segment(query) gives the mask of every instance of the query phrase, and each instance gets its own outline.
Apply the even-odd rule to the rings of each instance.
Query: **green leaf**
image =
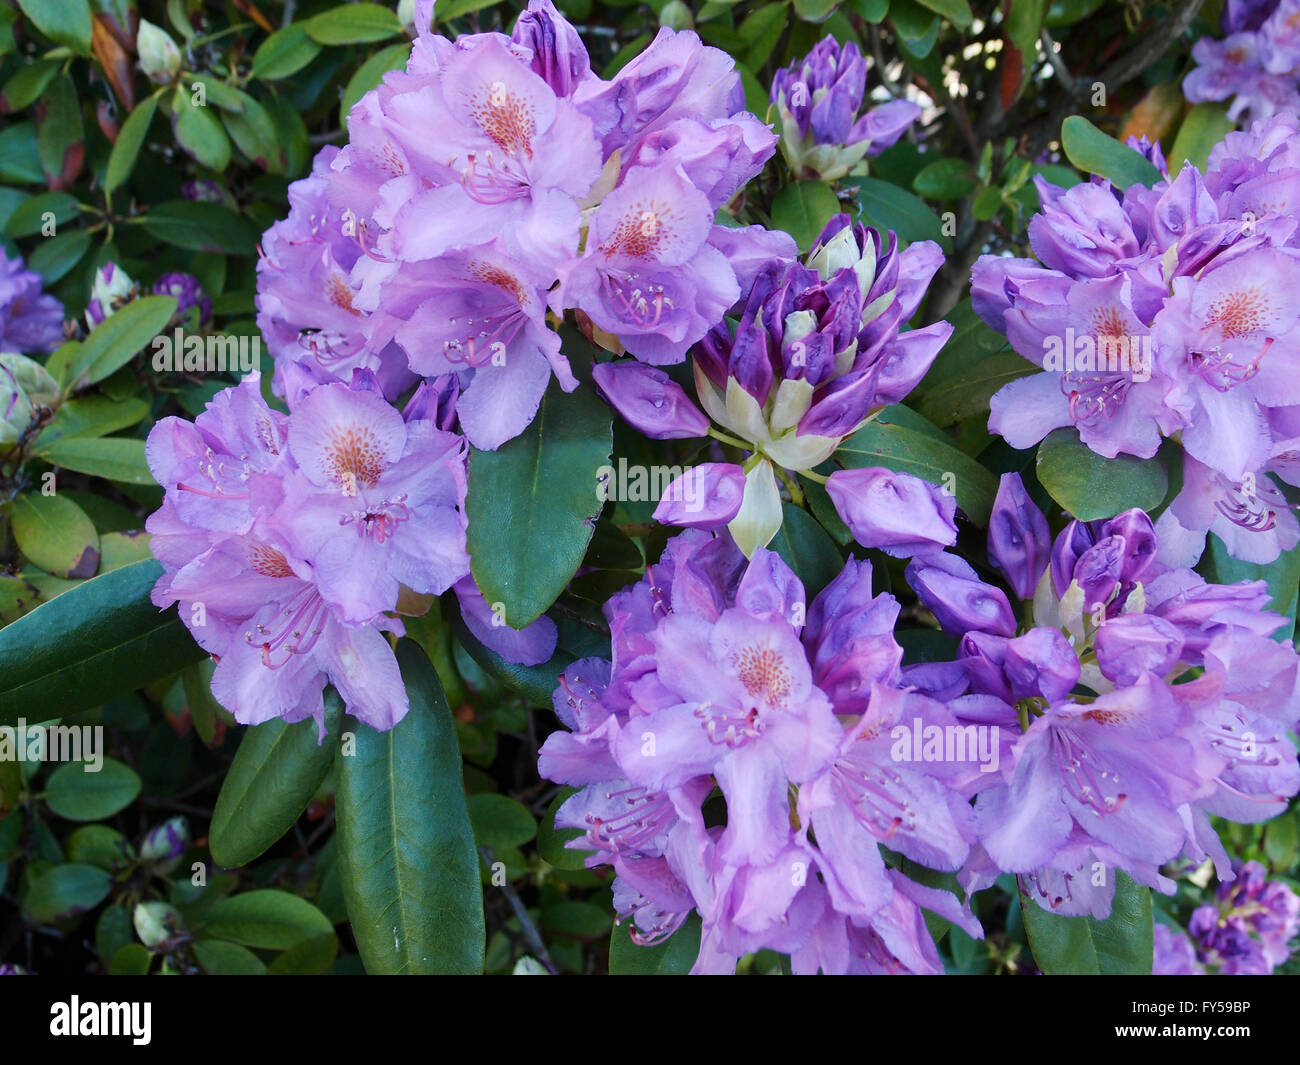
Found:
[[[84,131],[78,93],[70,75],[61,75],[52,81],[36,106],[37,144],[38,155],[47,184],[52,188],[65,188],[79,171],[84,152]]]
[[[1021,884],[1020,893],[1023,918],[1032,953],[1040,969],[1047,975],[1147,975],[1151,973],[1153,950],[1153,918],[1150,888],[1135,884],[1124,872],[1114,871],[1116,882],[1111,914],[1104,922],[1090,916],[1065,917],[1043,910]]]
[[[969,28],[973,20],[973,16],[967,0],[918,0],[922,5],[942,16],[961,29]]]
[[[989,186],[980,190],[972,205],[972,213],[978,221],[989,221],[996,217],[1003,205],[1004,199],[1003,190],[997,186]]]
[[[882,230],[893,230],[903,245],[922,240],[932,240],[938,243],[947,251],[951,251],[951,238],[944,233],[942,224],[937,214],[916,195],[887,182],[868,177],[846,180],[843,185],[857,189],[858,220]]]
[[[108,872],[93,866],[75,863],[59,864],[33,878],[23,900],[23,907],[29,917],[41,924],[64,920],[91,910],[106,898],[112,886],[112,878]]]
[[[164,202],[151,208],[143,221],[143,228],[162,241],[187,250],[209,251],[220,254],[252,255],[256,249],[257,233],[244,217],[217,203],[174,200]]]
[[[775,538],[768,546],[786,562],[803,583],[809,602],[843,569],[844,563],[833,541],[817,520],[806,511],[790,503],[784,503],[782,525]]]
[[[363,2],[346,4],[310,18],[304,24],[305,31],[311,39],[322,45],[340,45],[372,42],[399,35],[402,31],[401,23],[393,11],[378,4]]]
[[[144,975],[148,973],[151,963],[152,957],[148,949],[139,943],[131,942],[120,947],[114,954],[109,962],[108,971],[109,975]]]
[[[76,504],[58,495],[47,496],[36,493],[21,495],[15,502],[11,517],[14,538],[20,550],[35,566],[51,574],[68,579],[88,578],[96,574],[100,559],[99,537],[89,517]]]
[[[206,106],[195,106],[190,95],[179,88],[174,96],[172,125],[175,138],[182,148],[202,165],[218,172],[224,171],[231,159],[231,145],[220,120],[213,109]]]
[[[467,805],[476,843],[497,850],[520,847],[534,838],[537,831],[537,824],[527,809],[519,802],[504,795],[489,792],[468,796]]]
[[[70,272],[84,256],[92,244],[92,234],[89,230],[77,229],[59,233],[37,246],[28,259],[28,266],[39,273],[47,286],[54,284]]]
[[[243,111],[246,103],[251,97],[221,79],[208,74],[196,73],[185,76],[185,80],[188,84],[179,89],[177,94],[188,96],[188,106],[201,108],[210,103],[223,110],[239,113]]]
[[[1035,366],[1012,352],[988,355],[979,363],[961,371],[940,378],[938,384],[926,391],[917,406],[918,412],[938,426],[947,426],[971,417],[987,413],[990,408],[990,398],[1002,387],[1012,381],[1038,371]]]
[[[82,57],[91,55],[92,21],[88,0],[19,0],[19,6],[30,21],[49,39],[70,48]]]
[[[46,802],[56,814],[69,820],[87,822],[108,818],[131,804],[139,795],[142,787],[140,777],[127,766],[113,758],[104,758],[99,771],[93,771],[83,762],[73,762],[60,766],[50,777],[46,786]]]
[[[265,975],[268,967],[250,950],[237,944],[216,939],[203,939],[194,943],[195,958],[206,973],[213,975]]]
[[[59,407],[50,423],[42,430],[38,440],[38,446],[45,446],[58,440],[79,437],[98,437],[138,424],[149,412],[149,403],[143,399],[134,397],[115,400],[105,395],[88,394],[65,402]]]
[[[254,163],[272,173],[284,173],[284,153],[274,122],[260,102],[240,92],[242,107],[240,113],[224,113],[222,118],[228,133],[240,151]]]
[[[56,707],[64,715],[108,702],[204,657],[173,610],[160,611],[150,602],[149,593],[163,571],[160,564],[152,560],[127,566],[86,581],[47,602],[0,630],[0,724],[11,724],[30,713],[32,707]]]
[[[355,723],[355,752],[339,759],[336,786],[340,872],[352,930],[368,973],[470,973],[483,971],[485,931],[477,852],[463,792],[461,758],[451,714],[436,674],[422,650],[409,639],[398,643],[397,657],[411,702],[406,718],[384,733]]]
[[[934,13],[913,0],[891,0],[889,16],[897,35],[898,42],[905,51],[917,59],[923,59],[930,54],[937,40],[939,20]]]
[[[1007,36],[1020,54],[1025,68],[1032,66],[1037,54],[1037,44],[1042,28],[1047,9],[1047,0],[1011,0],[1004,24]]]
[[[825,22],[836,9],[839,0],[794,0],[793,5],[796,13],[801,20],[817,24]]]
[[[59,69],[60,63],[56,60],[38,60],[24,64],[8,79],[0,93],[0,102],[6,112],[13,113],[25,109],[40,96]]]
[[[637,946],[630,937],[630,922],[625,921],[615,926],[611,934],[609,954],[609,975],[686,975],[694,964],[699,952],[701,929],[698,917],[692,915],[668,940],[652,946]]]
[[[820,181],[802,181],[784,185],[778,191],[773,201],[772,218],[774,225],[793,236],[801,252],[807,252],[828,221],[840,210],[839,201],[830,186]]]
[[[1226,106],[1221,103],[1204,102],[1194,106],[1183,120],[1168,157],[1170,173],[1177,176],[1186,162],[1190,162],[1201,170],[1205,170],[1210,152],[1216,144],[1222,141],[1226,134],[1236,128],[1234,122],[1228,118]]]
[[[946,473],[953,476],[953,490],[959,506],[978,526],[987,525],[999,482],[987,469],[939,436],[916,429],[877,420],[861,429],[842,444],[833,457],[848,468],[879,466],[911,474],[936,485],[944,485]]]
[[[45,184],[45,179],[41,166],[35,124],[30,122],[15,123],[0,132],[0,182],[20,184]]]
[[[787,21],[787,10],[784,3],[768,3],[749,14],[736,30],[745,51],[736,57],[742,66],[756,72],[767,62],[779,42]]]
[[[304,811],[334,762],[338,744],[332,740],[318,743],[318,725],[311,719],[291,724],[277,718],[245,730],[237,752],[223,783],[212,818],[209,840],[213,859],[221,866],[232,869],[251,863],[288,832]],[[341,706],[332,692],[326,702],[328,733],[337,736]]]
[[[955,158],[937,160],[923,168],[912,181],[912,189],[917,195],[930,199],[945,201],[965,198],[976,188],[976,180],[970,164],[964,160]]]
[[[1168,475],[1162,463],[1121,454],[1112,459],[1103,458],[1084,445],[1074,429],[1057,429],[1043,440],[1038,449],[1036,463],[1038,478],[1053,499],[1077,519],[1085,521],[1108,518],[1134,506],[1150,512],[1164,500],[1168,487]]]
[[[208,910],[202,925],[204,935],[259,949],[283,950],[315,937],[333,933],[333,927],[326,916],[305,899],[285,891],[266,889],[247,892],[218,900]]]
[[[339,946],[337,937],[332,933],[305,940],[284,951],[273,960],[269,968],[269,975],[320,975],[328,972],[338,954]]]
[[[384,49],[371,56],[357,69],[348,82],[340,101],[340,123],[346,130],[348,116],[352,108],[365,94],[378,86],[384,74],[404,67],[410,54],[410,44],[400,43]]]
[[[588,387],[566,394],[552,381],[529,428],[493,452],[471,449],[469,463],[468,544],[475,581],[489,604],[504,603],[506,623],[518,629],[534,621],[554,602],[580,565],[593,532],[594,519],[601,509],[597,479],[599,468],[608,463],[612,446],[610,411]]]
[[[144,297],[130,302],[98,324],[82,344],[76,363],[71,367],[68,378],[59,383],[91,384],[106,378],[126,364],[165,327],[178,308],[175,296],[156,295]]]
[[[155,482],[148,468],[144,441],[117,437],[93,439],[77,438],[60,440],[40,450],[41,457],[51,464],[121,483],[152,486]]]
[[[1118,190],[1123,191],[1133,184],[1152,185],[1162,179],[1159,171],[1137,151],[1108,136],[1085,118],[1075,115],[1065,119],[1062,128],[1062,146],[1071,163],[1083,170],[1109,179]]]
[[[52,218],[56,226],[76,217],[80,213],[76,198],[67,193],[58,191],[38,194],[27,199],[12,212],[4,228],[4,236],[9,239],[17,239],[33,235],[41,231]]]
[[[444,23],[454,18],[495,6],[501,0],[450,0],[435,9],[434,16],[437,22]]]
[[[309,37],[304,23],[295,23],[271,34],[259,47],[253,57],[252,71],[257,78],[268,81],[284,79],[296,73],[311,62],[321,52],[321,45]]]
[[[205,745],[211,746],[215,738],[219,706],[210,688],[213,663],[196,663],[187,667],[182,671],[181,678],[187,706],[197,734]],[[222,790],[230,783],[228,774]],[[218,798],[218,808],[222,805]]]

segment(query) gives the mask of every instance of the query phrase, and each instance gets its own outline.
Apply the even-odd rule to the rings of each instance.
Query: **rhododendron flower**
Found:
[[[63,307],[55,297],[42,292],[42,282],[39,275],[25,267],[21,258],[11,258],[0,249],[0,352],[16,354],[50,352],[63,341]]]
[[[841,44],[829,36],[820,41],[804,59],[775,73],[770,96],[782,123],[782,151],[795,175],[832,181],[852,173],[866,173],[865,158],[877,155],[894,144],[921,115],[921,108],[912,101],[899,99],[883,104],[858,117],[866,90],[867,66],[855,42]]]
[[[474,446],[491,451],[529,426],[553,375],[565,391],[577,387],[552,319],[571,309],[589,334],[610,349],[654,363],[676,363],[734,304],[768,255],[794,251],[790,240],[753,226],[734,230],[715,224],[715,215],[775,152],[776,135],[746,111],[734,60],[690,34],[667,30],[608,82],[594,75],[581,38],[548,0],[533,0],[509,37],[496,33],[464,34],[452,41],[430,32],[430,10],[416,5],[417,35],[408,64],[358,101],[349,116],[349,144],[320,152],[310,177],[291,186],[291,215],[268,233],[259,270],[259,320],[277,361],[276,386],[283,393],[283,361],[308,358],[346,383],[357,367],[372,371],[393,400],[418,376],[457,375],[459,426]]]
[[[979,926],[953,895],[921,887],[885,865],[881,843],[934,868],[957,870],[967,858],[974,831],[971,807],[955,784],[971,767],[966,763],[900,756],[897,730],[956,724],[942,703],[904,689],[892,628],[899,607],[889,596],[872,596],[870,564],[852,562],[807,606],[801,583],[777,555],[759,548],[749,561],[729,538],[691,530],[675,538],[639,583],[616,594],[605,607],[612,634],[612,661],[583,660],[566,671],[555,694],[555,708],[566,728],[547,738],[538,763],[544,776],[582,789],[565,803],[556,824],[586,831],[570,845],[594,850],[587,864],[615,866],[615,904],[633,920],[633,939],[650,943],[672,933],[694,909],[704,922],[695,972],[731,972],[739,955],[766,948],[790,954],[798,972],[941,971],[919,907],[935,910],[978,936]],[[707,829],[702,809],[715,781],[726,805],[726,824]]]
[[[1300,529],[1272,479],[1296,482],[1300,472],[1289,460],[1299,399],[1300,317],[1289,296],[1300,281],[1300,239],[1293,215],[1300,175],[1296,117],[1287,113],[1256,125],[1249,133],[1231,133],[1212,151],[1204,174],[1192,166],[1147,188],[1136,184],[1121,196],[1101,179],[1062,191],[1038,179],[1042,210],[1029,225],[1036,261],[983,256],[973,268],[973,309],[993,328],[1005,334],[1015,351],[1046,371],[1017,379],[992,396],[989,426],[1017,448],[1030,448],[1055,428],[1075,428],[1082,442],[1100,455],[1153,458],[1165,439],[1177,436],[1183,453],[1183,490],[1161,520],[1166,561],[1172,565],[1194,564],[1212,527],[1236,557],[1266,563],[1300,541]],[[1130,141],[1161,169],[1165,162],[1154,146]]]

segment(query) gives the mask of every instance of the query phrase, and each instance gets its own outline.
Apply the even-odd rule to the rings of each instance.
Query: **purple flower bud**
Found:
[[[1123,560],[1120,578],[1129,586],[1143,580],[1155,560],[1157,541],[1153,523],[1147,514],[1139,509],[1135,508],[1124,512],[1102,525],[1102,533],[1107,536],[1120,536],[1124,541]]]
[[[455,374],[447,374],[434,378],[423,380],[409,399],[403,411],[403,417],[406,422],[421,420],[432,421],[439,430],[451,431],[455,423],[456,413],[456,402],[460,392],[458,379]]]
[[[1074,278],[1103,277],[1113,272],[1118,261],[1136,256],[1140,250],[1136,235],[1120,203],[1110,188],[1083,182],[1044,204],[1042,212],[1032,217],[1028,229],[1031,246],[1041,262]]]
[[[1079,582],[1084,594],[1083,610],[1090,613],[1100,605],[1109,604],[1119,589],[1124,562],[1125,540],[1119,536],[1109,536],[1099,541],[1080,556],[1074,567],[1073,580]]]
[[[1025,600],[1031,599],[1039,581],[1050,560],[1051,546],[1050,532],[1046,518],[1029,497],[1019,473],[1002,474],[989,524],[988,537],[988,551],[990,559],[1007,580],[1018,598]]]
[[[725,463],[706,463],[690,468],[668,485],[654,513],[654,519],[663,524],[692,528],[717,529],[731,521],[738,513],[744,498],[746,475],[739,465]]]
[[[1052,547],[1051,556],[1051,567],[1053,587],[1057,596],[1063,596],[1074,578],[1074,567],[1080,556],[1098,541],[1097,529],[1094,524],[1072,520],[1057,537]]]
[[[511,39],[532,51],[530,66],[559,96],[570,96],[581,83],[593,78],[588,53],[577,30],[563,17],[550,0],[530,0],[527,10],[518,18]]]
[[[1184,642],[1182,636],[1174,625],[1159,617],[1147,614],[1127,614],[1109,619],[1098,628],[1094,643],[1098,664],[1103,674],[1117,685],[1126,686],[1136,684],[1143,673],[1148,672],[1163,676],[1179,661]]]
[[[1080,676],[1080,665],[1076,651],[1059,629],[1036,628],[1009,641],[1006,648],[1005,671],[1015,699],[1030,697],[1041,697],[1053,703],[1063,699],[1072,691]]]
[[[656,439],[696,438],[706,436],[709,428],[708,420],[691,401],[683,389],[661,370],[633,360],[614,363],[600,363],[593,368],[593,376],[602,393],[625,420],[647,436]]]
[[[842,572],[823,589],[810,606],[802,637],[812,664],[814,683],[829,696],[839,714],[866,712],[873,685],[896,682],[903,652],[892,635],[899,611],[898,602],[890,595],[875,595],[872,590],[872,568],[870,563],[850,559]]]
[[[964,668],[972,691],[994,696],[1008,703],[1014,702],[1015,698],[1005,672],[1007,647],[1010,641],[1008,637],[979,631],[971,631],[962,636],[959,646],[959,660]]]
[[[912,560],[906,568],[907,580],[925,606],[935,615],[944,631],[959,635],[975,630],[1008,636],[1015,634],[1016,620],[1011,605],[1002,591],[982,581],[970,565],[955,555],[944,553]]]
[[[189,839],[188,827],[184,817],[175,817],[151,829],[140,844],[139,854],[143,860],[155,862],[166,862],[173,861],[181,856],[188,845]]]
[[[825,486],[839,514],[862,546],[881,549],[896,557],[908,557],[956,542],[955,498],[938,487],[914,476],[880,467],[836,471],[829,478]]]
[[[155,283],[151,292],[156,295],[171,295],[178,300],[177,315],[182,317],[191,307],[199,307],[199,323],[206,323],[211,317],[211,301],[196,278],[191,273],[173,272],[162,275]]]

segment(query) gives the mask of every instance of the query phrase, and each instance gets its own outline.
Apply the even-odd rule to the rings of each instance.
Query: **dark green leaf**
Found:
[[[784,503],[782,526],[769,546],[788,564],[803,584],[809,602],[843,569],[844,563],[833,541],[818,521],[806,511],[789,503]]]
[[[58,495],[47,496],[37,493],[20,495],[15,502],[11,517],[13,536],[20,550],[34,565],[53,575],[69,579],[88,578],[97,573],[100,557],[99,538],[91,520],[76,504]]]
[[[56,814],[73,821],[95,821],[110,817],[134,802],[141,790],[141,781],[138,775],[126,765],[112,758],[104,758],[99,771],[91,771],[89,766],[81,762],[71,762],[61,766],[51,775],[46,788],[46,802]]]
[[[772,209],[773,224],[793,236],[801,252],[807,252],[828,221],[840,210],[839,202],[829,185],[820,181],[804,181],[787,184],[781,187],[774,198]]]
[[[899,236],[901,245],[928,239],[938,243],[947,251],[951,251],[951,238],[945,234],[939,216],[916,195],[889,183],[872,178],[854,178],[844,182],[845,186],[856,188],[859,211],[859,220],[880,230],[892,230]]]
[[[311,39],[322,45],[339,45],[371,42],[389,38],[401,34],[401,24],[392,10],[375,3],[362,2],[345,4],[315,16],[304,23],[305,31]]]
[[[411,641],[401,641],[396,652],[412,705],[405,719],[384,733],[355,723],[355,753],[339,758],[336,789],[340,870],[352,930],[367,970],[372,973],[481,973],[486,941],[477,854],[463,791],[461,761],[451,714],[436,674],[422,650]]]
[[[155,483],[146,463],[145,441],[141,440],[113,437],[95,439],[77,438],[60,440],[40,450],[40,456],[53,465],[127,484],[150,485]]]
[[[1105,868],[1104,875],[1115,875],[1116,882],[1111,914],[1104,922],[1090,916],[1065,917],[1043,910],[1022,885],[1020,893],[1024,924],[1034,958],[1041,970],[1048,975],[1147,975],[1151,973],[1153,950],[1153,919],[1150,889],[1136,884],[1124,873]]]
[[[19,0],[19,5],[23,12],[40,31],[51,40],[68,47],[80,55],[89,57],[92,33],[91,11],[88,0]]]
[[[1134,506],[1149,511],[1157,507],[1166,496],[1169,478],[1164,467],[1158,460],[1146,460],[1123,454],[1109,460],[1090,450],[1072,429],[1057,429],[1039,444],[1036,461],[1038,478],[1053,499],[1076,518],[1087,521],[1108,518]]]
[[[146,230],[162,241],[188,250],[209,251],[222,254],[252,254],[256,249],[257,233],[244,217],[219,204],[173,199],[152,207],[144,219],[143,225]]]
[[[1074,115],[1065,119],[1062,128],[1062,146],[1071,163],[1083,170],[1109,179],[1116,188],[1123,191],[1133,184],[1152,185],[1162,179],[1159,171],[1138,152],[1105,134],[1082,116]]]
[[[468,811],[477,845],[499,850],[520,847],[536,836],[537,825],[527,808],[517,801],[506,796],[494,793],[483,793],[470,796],[467,800]]]
[[[625,921],[615,926],[610,938],[609,975],[685,975],[689,973],[699,953],[701,934],[700,921],[693,914],[668,940],[652,946],[637,946],[630,937],[630,922]]]
[[[287,832],[303,813],[334,762],[338,742],[330,737],[318,744],[318,728],[314,719],[288,724],[278,718],[247,729],[219,793],[211,824],[210,845],[214,861],[227,868],[236,868],[254,861]],[[329,693],[326,727],[331,736],[337,736],[340,713],[338,699]]]
[[[305,899],[285,891],[267,889],[252,891],[221,899],[211,906],[202,922],[205,935],[255,948],[281,950],[315,937],[333,933],[333,928],[328,919],[314,906]]]
[[[173,610],[160,611],[150,602],[149,593],[162,572],[161,564],[151,560],[124,567],[80,584],[0,630],[0,723],[10,724],[31,713],[31,707],[57,707],[63,715],[102,704],[178,670],[204,656]]]
[[[78,384],[95,383],[114,373],[128,362],[164,328],[178,307],[175,296],[155,295],[134,300],[100,322],[83,343],[76,362],[70,369],[67,380]]]
[[[594,519],[601,508],[597,477],[599,468],[609,462],[612,443],[610,411],[588,387],[566,394],[553,381],[530,427],[492,453],[471,448],[469,465],[468,544],[475,580],[489,604],[504,603],[504,621],[520,629],[539,617],[557,598],[580,565],[593,531]]]
[[[263,80],[277,80],[289,77],[309,64],[321,52],[321,45],[310,38],[303,23],[295,23],[271,34],[259,47],[253,57],[253,74]]]
[[[89,865],[69,863],[57,865],[33,879],[24,898],[24,909],[34,921],[46,923],[67,919],[92,909],[107,897],[113,880],[107,871]]]

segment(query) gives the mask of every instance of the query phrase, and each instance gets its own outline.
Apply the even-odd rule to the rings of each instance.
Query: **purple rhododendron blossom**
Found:
[[[43,292],[41,276],[26,268],[21,258],[11,258],[0,250],[0,352],[19,354],[51,352],[63,341],[63,306],[56,298]]]
[[[1300,895],[1282,881],[1267,879],[1267,870],[1259,862],[1249,861],[1237,868],[1235,880],[1220,881],[1214,903],[1197,907],[1187,925],[1194,945],[1194,957],[1203,967],[1215,969],[1222,975],[1267,975],[1288,961],[1293,952],[1291,942],[1300,930]]]
[[[455,409],[460,429],[475,447],[492,451],[529,426],[553,377],[566,392],[578,387],[549,316],[573,309],[585,329],[610,350],[657,364],[677,363],[735,303],[769,255],[794,253],[790,238],[753,227],[733,231],[715,224],[715,216],[774,153],[777,136],[744,108],[740,77],[731,58],[691,33],[663,30],[647,49],[608,81],[595,75],[581,37],[548,0],[533,0],[509,37],[499,33],[462,34],[453,41],[430,31],[430,12],[417,5],[412,58],[356,103],[349,116],[349,143],[320,151],[310,176],[290,186],[291,215],[267,232],[259,265],[258,318],[276,362],[275,388],[285,394],[283,363],[305,359],[345,383],[357,367],[373,372],[391,401],[419,377],[457,376]]]
[[[1108,915],[1114,878],[1099,882],[1091,874],[1094,861],[1122,870],[1138,882],[1171,894],[1174,884],[1159,870],[1175,858],[1213,859],[1223,879],[1234,875],[1209,816],[1251,823],[1274,817],[1300,789],[1300,765],[1288,732],[1300,718],[1300,659],[1289,645],[1268,638],[1285,620],[1267,609],[1269,597],[1261,581],[1215,586],[1188,569],[1169,568],[1160,562],[1156,530],[1146,513],[1134,509],[1107,521],[1073,522],[1057,536],[1025,626],[1019,634],[1008,613],[988,608],[1002,595],[953,555],[916,560],[908,568],[908,580],[949,631],[962,636],[958,660],[965,670],[965,683],[943,691],[951,710],[975,696],[1004,711],[999,725],[1013,742],[995,784],[979,781],[975,812],[980,851],[962,875],[972,891],[1000,871],[1018,872],[1028,893],[1047,909],[1066,915]]]
[[[727,535],[692,530],[675,537],[640,582],[616,594],[604,607],[613,638],[611,661],[584,659],[564,672],[553,702],[565,729],[552,734],[541,749],[541,774],[581,789],[563,804],[556,824],[585,832],[569,845],[593,851],[586,864],[614,866],[616,906],[632,920],[634,941],[655,942],[675,931],[694,910],[704,925],[694,972],[732,972],[740,955],[767,948],[789,953],[798,972],[940,972],[942,968],[920,912],[930,908],[979,936],[979,926],[953,895],[916,884],[885,864],[881,843],[937,869],[959,870],[974,840],[973,811],[958,784],[969,765],[900,756],[898,735],[956,721],[944,704],[905,688],[892,629],[899,608],[889,595],[872,595],[870,564],[852,562],[808,605],[801,582],[777,555],[760,548],[748,560]],[[716,782],[726,803],[726,825],[707,827],[701,808]]]
[[[894,145],[921,115],[921,108],[911,100],[899,99],[884,103],[859,116],[866,91],[867,65],[856,44],[825,37],[803,59],[775,73],[770,95],[782,125],[781,151],[796,175],[829,181],[866,171],[865,160]]]
[[[1164,562],[1188,566],[1200,558],[1207,530],[1216,532],[1235,557],[1264,564],[1300,542],[1300,526],[1273,479],[1300,484],[1300,470],[1292,461],[1300,400],[1300,316],[1291,297],[1300,281],[1300,237],[1291,208],[1300,192],[1300,142],[1294,113],[1259,122],[1248,132],[1232,133],[1213,149],[1204,173],[1189,165],[1170,178],[1156,146],[1134,142],[1165,175],[1151,188],[1133,184],[1122,196],[1101,178],[1063,190],[1037,178],[1042,208],[1028,226],[1036,260],[983,256],[971,274],[973,309],[1022,356],[1046,371],[1014,380],[992,397],[989,427],[1017,448],[1030,448],[1055,429],[1070,428],[1098,455],[1153,458],[1165,439],[1178,437],[1185,466],[1181,493],[1160,520]]]
[[[151,471],[167,491],[162,508],[149,519],[153,551],[165,568],[152,596],[159,607],[175,602],[196,640],[217,660],[213,692],[241,723],[314,718],[324,731],[323,688],[333,683],[351,713],[378,729],[390,728],[403,718],[409,704],[386,633],[402,634],[402,622],[390,616],[403,585],[417,592],[441,592],[469,570],[464,548],[464,445],[460,438],[419,420],[406,422],[374,392],[334,382],[303,391],[288,416],[270,410],[261,398],[258,374],[216,397],[194,423],[166,418],[151,431],[147,450]]]
[[[1297,86],[1297,75],[1300,71],[1300,4],[1295,0],[1265,0],[1255,3],[1225,6],[1222,19],[1224,39],[1201,38],[1191,50],[1196,66],[1183,81],[1183,94],[1193,103],[1231,100],[1227,116],[1237,121],[1267,119],[1280,112],[1300,112],[1300,90]]]

